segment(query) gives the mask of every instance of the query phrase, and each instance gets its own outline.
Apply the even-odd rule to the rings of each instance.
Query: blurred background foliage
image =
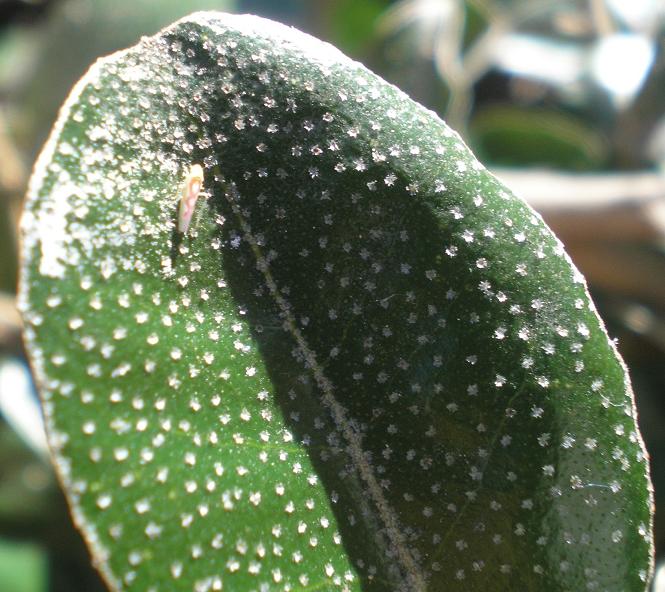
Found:
[[[71,86],[97,57],[130,45],[191,11],[212,9],[256,13],[297,27],[331,42],[447,119],[483,161],[545,216],[587,278],[596,303],[631,370],[644,438],[650,452],[657,507],[665,507],[665,0],[188,0],[0,0],[0,590],[11,592],[93,592],[104,589],[73,526],[48,461],[36,397],[20,340],[20,321],[15,309],[17,223],[30,169]],[[658,561],[665,560],[665,518],[657,513],[655,528]],[[653,589],[665,591],[665,570],[661,570]]]

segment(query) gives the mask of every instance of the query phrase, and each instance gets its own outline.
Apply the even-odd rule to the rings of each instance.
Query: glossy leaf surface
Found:
[[[650,516],[647,468],[626,373],[590,302],[584,282],[540,218],[481,167],[455,133],[430,112],[330,46],[294,30],[254,17],[201,13],[95,65],[72,93],[37,167],[24,220],[22,299],[28,345],[42,388],[52,448],[77,521],[112,589],[179,590],[644,590],[650,564]],[[187,233],[176,230],[184,181],[196,163],[204,167],[204,186]]]

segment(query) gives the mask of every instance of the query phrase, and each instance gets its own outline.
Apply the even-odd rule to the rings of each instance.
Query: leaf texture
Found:
[[[256,17],[199,12],[125,51],[99,61],[73,90],[36,168],[23,221],[22,303],[28,348],[40,383],[54,457],[76,520],[112,590],[207,592],[217,590],[525,591],[644,590],[651,566],[650,486],[627,373],[591,303],[585,283],[541,218],[484,170],[455,133],[433,114],[334,48],[297,31]],[[204,168],[204,183],[187,233],[177,231],[178,211],[186,175],[196,163]]]

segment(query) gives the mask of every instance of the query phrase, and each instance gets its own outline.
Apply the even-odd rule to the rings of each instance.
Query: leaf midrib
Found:
[[[268,264],[251,232],[251,227],[232,198],[232,192],[237,192],[234,186],[230,191],[227,186],[223,185],[224,194],[240,226],[246,241],[256,261],[257,268],[265,280],[271,297],[284,316],[284,325],[302,353],[322,393],[321,400],[331,413],[335,425],[346,441],[349,454],[353,463],[365,484],[392,546],[396,551],[401,569],[409,589],[420,592],[427,589],[425,575],[413,556],[402,534],[396,512],[384,497],[371,465],[366,461],[360,434],[354,431],[346,418],[346,409],[335,399],[332,381],[325,375],[323,367],[318,363],[316,354],[310,347],[298,328],[290,306],[279,290],[269,268]]]

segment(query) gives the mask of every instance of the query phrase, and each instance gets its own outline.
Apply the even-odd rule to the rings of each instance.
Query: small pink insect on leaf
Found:
[[[198,164],[194,164],[190,168],[185,180],[179,204],[178,217],[178,231],[183,234],[187,234],[194,212],[198,198],[203,187],[203,168]]]

